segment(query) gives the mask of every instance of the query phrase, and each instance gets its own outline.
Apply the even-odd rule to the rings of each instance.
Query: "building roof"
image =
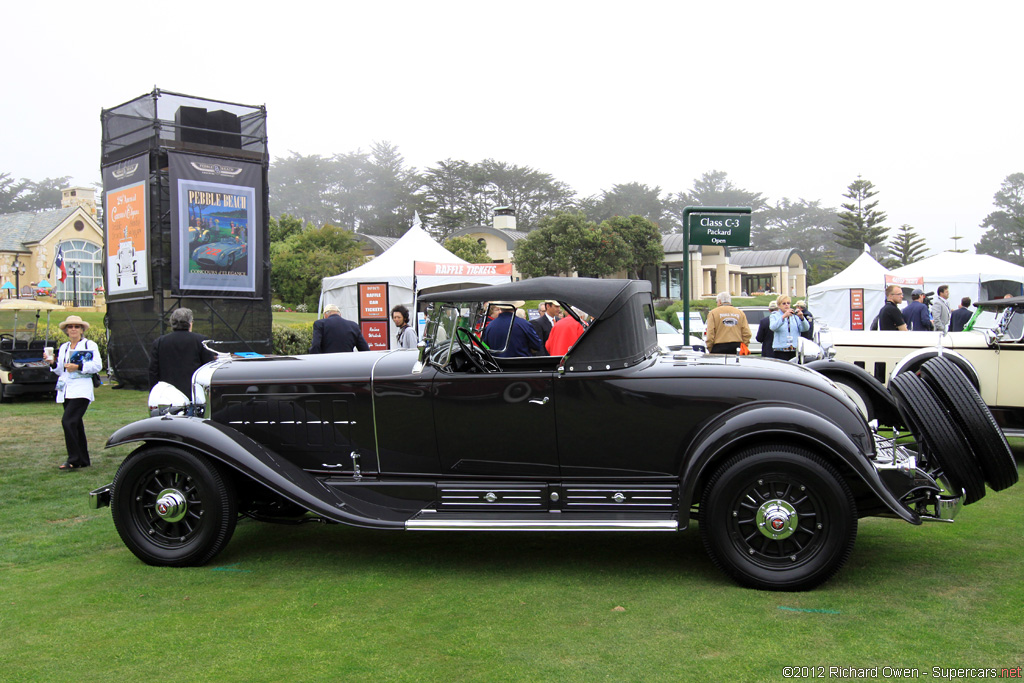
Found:
[[[672,234],[662,235],[662,243],[665,254],[674,253],[682,253],[684,244],[684,235],[681,233],[676,233]],[[692,244],[688,246],[690,252],[695,252],[699,250],[701,246]]]
[[[757,250],[734,250],[730,251],[730,260],[732,264],[744,267],[759,267],[786,266],[794,253],[803,258],[797,249],[782,249],[761,251]]]
[[[29,252],[27,244],[39,241],[72,215],[80,206],[37,212],[21,212],[6,214],[0,214],[0,251]]]
[[[505,239],[506,244],[510,246],[527,236],[528,232],[513,230],[498,229],[491,226],[480,225],[458,230],[452,233],[450,237],[458,237],[467,236],[471,234],[480,233],[494,235]]]
[[[375,235],[360,233],[356,233],[355,237],[359,241],[370,245],[373,249],[375,256],[378,256],[395,244],[399,238],[390,237]]]

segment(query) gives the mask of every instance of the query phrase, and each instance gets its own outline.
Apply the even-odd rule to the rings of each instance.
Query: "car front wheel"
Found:
[[[114,524],[122,540],[133,553],[145,563],[158,566],[197,566],[207,563],[226,545],[233,533],[237,519],[237,506],[231,481],[223,477],[215,465],[204,456],[177,447],[157,446],[138,449],[123,462],[114,478],[111,507]]]
[[[857,533],[857,512],[852,492],[837,470],[821,458],[803,449],[785,446],[766,446],[748,449],[729,459],[714,474],[706,487],[700,504],[699,525],[704,546],[715,564],[739,583],[758,589],[794,591],[811,589],[834,575],[850,557]]]

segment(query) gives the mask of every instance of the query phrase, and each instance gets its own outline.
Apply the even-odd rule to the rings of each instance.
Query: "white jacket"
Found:
[[[70,341],[61,345],[58,354],[56,367],[52,367],[51,371],[58,375],[56,403],[63,403],[65,399],[86,398],[92,402],[95,398],[91,375],[99,373],[103,366],[98,347],[94,341],[82,338],[74,349],[70,348]],[[92,351],[92,359],[84,362],[80,371],[68,372],[64,367],[70,360],[70,356],[73,351]]]

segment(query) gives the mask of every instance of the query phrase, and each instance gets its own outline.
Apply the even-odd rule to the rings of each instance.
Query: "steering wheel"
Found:
[[[12,343],[12,347],[14,343],[14,337],[12,334],[6,333],[0,333],[0,342],[1,342],[5,339],[10,339]]]
[[[455,334],[455,339],[459,347],[466,355],[473,366],[483,373],[502,372],[494,357],[484,345],[480,338],[467,328],[457,327]],[[463,334],[467,339],[463,340]]]

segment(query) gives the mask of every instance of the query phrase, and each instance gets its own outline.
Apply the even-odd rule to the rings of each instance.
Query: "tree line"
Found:
[[[909,224],[892,229],[878,199],[879,190],[868,180],[859,177],[848,185],[840,207],[824,206],[821,200],[783,198],[773,201],[758,192],[735,186],[724,171],[710,170],[694,180],[691,188],[670,193],[638,182],[617,184],[592,196],[580,197],[569,185],[540,170],[489,159],[474,163],[447,158],[421,171],[407,165],[396,145],[380,141],[364,151],[329,156],[292,154],[275,160],[270,167],[271,256],[273,289],[286,302],[314,304],[323,274],[344,272],[364,262],[354,233],[399,237],[407,230],[413,214],[418,211],[427,230],[453,252],[471,262],[487,261],[486,251],[472,239],[450,237],[458,230],[491,223],[496,208],[509,207],[515,212],[518,230],[529,234],[517,243],[515,259],[518,270],[528,276],[574,272],[595,276],[624,271],[632,277],[643,277],[663,259],[659,235],[682,231],[682,210],[687,206],[748,206],[752,208],[751,247],[755,249],[798,249],[808,262],[808,283],[820,282],[846,267],[867,245],[875,257],[890,268],[920,260],[928,246]],[[1024,266],[1024,173],[1007,175],[993,199],[994,209],[980,224],[985,231],[974,249]],[[0,213],[58,208],[68,176],[34,181],[0,172]]]

